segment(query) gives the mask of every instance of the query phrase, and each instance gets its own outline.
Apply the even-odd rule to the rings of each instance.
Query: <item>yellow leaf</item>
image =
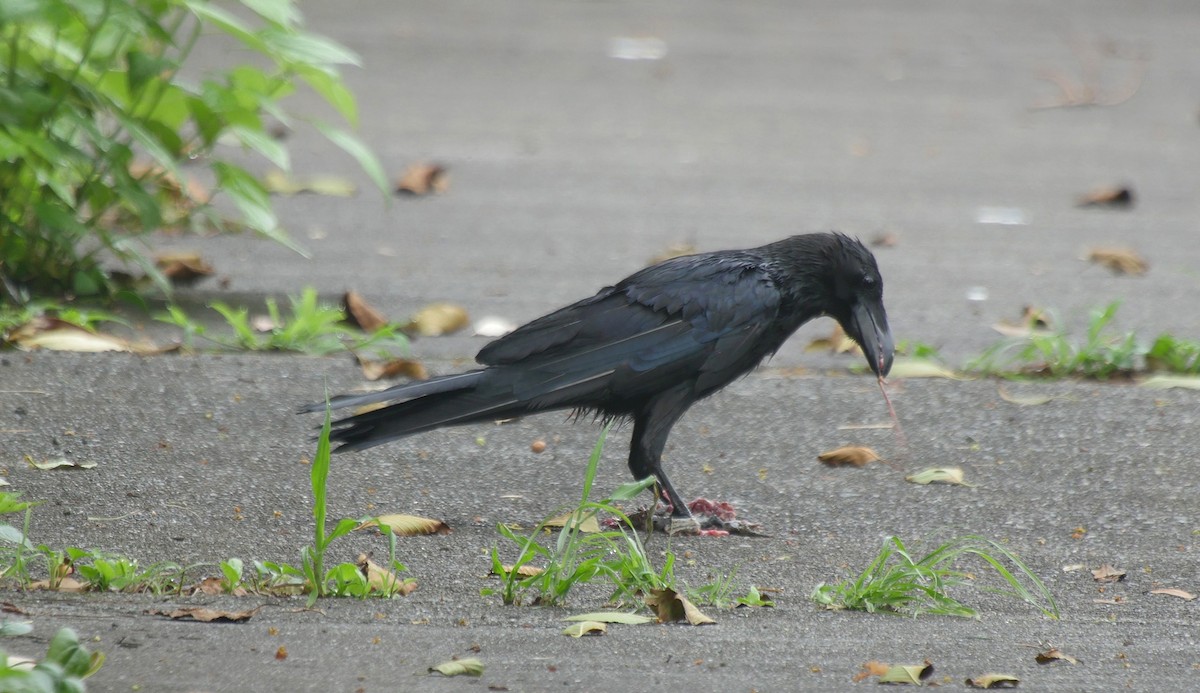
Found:
[[[411,319],[405,329],[414,332],[423,337],[435,337],[456,332],[469,324],[469,316],[466,310],[460,306],[448,303],[435,303],[427,306],[418,311]]]
[[[582,621],[573,624],[565,628],[561,633],[575,638],[579,638],[588,635],[603,635],[607,630],[606,624],[598,621]]]
[[[1014,676],[1006,674],[993,674],[985,674],[971,679],[967,679],[965,683],[970,687],[984,689],[1016,688],[1019,683],[1019,679]]]
[[[915,665],[894,665],[879,678],[879,683],[892,683],[920,685],[922,681],[933,674],[933,665],[928,659],[923,664]]]
[[[632,625],[638,625],[653,622],[654,618],[640,614],[625,612],[593,612],[591,613],[571,616],[564,619],[570,621],[595,621],[603,623],[616,623]]]
[[[417,585],[416,580],[405,580],[398,577],[390,570],[384,568],[373,562],[367,554],[360,554],[356,562],[357,567],[367,580],[372,590],[388,595],[398,594],[405,597],[416,589]]]
[[[429,668],[429,672],[436,672],[448,677],[461,675],[476,676],[481,676],[484,670],[484,665],[482,661],[477,658],[464,658],[455,660],[448,661]]]
[[[564,527],[570,522],[580,531],[584,533],[596,533],[600,531],[600,527],[597,520],[594,512],[589,513],[581,519],[577,517],[573,519],[574,511],[547,519],[543,524],[544,526],[557,528]]]
[[[931,360],[927,359],[901,357],[895,359],[891,369],[888,374],[890,378],[943,378],[957,380],[966,380],[969,379]]]

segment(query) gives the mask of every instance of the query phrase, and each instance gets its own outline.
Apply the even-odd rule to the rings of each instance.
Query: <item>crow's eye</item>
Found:
[[[862,283],[864,287],[869,287],[873,286],[876,282],[875,278],[868,274],[862,277]]]

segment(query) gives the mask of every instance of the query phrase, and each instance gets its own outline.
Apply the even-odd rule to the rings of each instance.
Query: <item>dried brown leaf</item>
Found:
[[[1146,273],[1149,267],[1148,262],[1135,251],[1128,248],[1106,247],[1099,247],[1088,250],[1087,260],[1106,267],[1117,274],[1141,275]]]
[[[1173,588],[1158,588],[1150,590],[1150,594],[1158,594],[1172,596],[1189,601],[1196,599],[1196,596],[1191,593],[1181,589]]]
[[[684,242],[682,243],[675,243],[670,245],[660,253],[651,258],[649,262],[650,265],[658,264],[667,260],[682,256],[694,254],[697,250],[694,244]]]
[[[1105,564],[1100,567],[1091,571],[1096,582],[1114,582],[1123,581],[1126,576],[1126,571],[1118,569],[1108,564]]]
[[[1043,309],[1033,306],[1027,305],[1022,308],[1022,314],[1016,322],[1003,319],[992,326],[994,330],[1005,336],[1012,337],[1026,337],[1033,334],[1049,330],[1052,324],[1049,314]]]
[[[541,574],[545,572],[545,569],[527,564],[524,564],[516,568],[516,574],[523,577],[533,577]],[[513,573],[514,568],[513,564],[504,564],[501,566],[505,574]]]
[[[88,590],[88,585],[68,576],[61,578],[56,586],[52,586],[49,580],[41,580],[30,583],[29,589],[34,590],[49,590],[67,593],[81,593]]]
[[[159,615],[176,620],[192,620],[204,622],[244,622],[253,617],[261,607],[242,611],[229,611],[217,610],[205,607],[183,607],[172,610],[162,609],[150,609],[145,612],[152,615]]]
[[[428,372],[424,365],[420,362],[412,359],[396,358],[384,361],[378,361],[364,358],[355,354],[365,379],[372,381],[401,377],[405,377],[416,380],[423,380],[429,377]]]
[[[1079,660],[1071,656],[1064,653],[1057,648],[1051,648],[1035,655],[1035,661],[1040,664],[1045,664],[1060,661],[1064,661],[1073,664],[1078,664]]]
[[[369,304],[357,291],[349,290],[343,295],[343,303],[346,314],[350,322],[366,332],[372,333],[385,326],[389,322],[383,314]]]
[[[831,332],[828,336],[821,338],[814,339],[805,347],[805,351],[829,351],[836,354],[849,353],[858,349],[857,343],[846,334],[839,324],[835,323]]]
[[[282,661],[287,659],[288,653],[285,645],[280,645],[277,649],[275,655],[275,659],[278,661]]]
[[[953,467],[948,468],[931,468],[905,477],[905,480],[912,483],[924,485],[938,483],[956,485],[971,486],[971,484],[966,483],[964,473],[961,468]]]
[[[469,324],[469,317],[467,311],[460,306],[448,303],[434,303],[423,308],[414,315],[406,327],[406,331],[414,332],[423,337],[434,337],[452,333],[457,331]]]
[[[195,251],[158,252],[154,257],[155,265],[164,276],[173,282],[179,284],[191,284],[204,277],[209,276],[215,273],[215,269]]]
[[[452,531],[447,524],[440,520],[405,514],[384,514],[363,523],[355,527],[355,531],[367,528],[374,527],[386,528],[398,536],[410,536],[434,534],[447,534]]]
[[[1136,197],[1131,186],[1111,186],[1094,189],[1083,195],[1077,201],[1077,207],[1101,207],[1127,209],[1134,205]]]
[[[685,620],[692,625],[702,625],[715,623],[715,621],[702,612],[684,596],[671,589],[653,589],[649,595],[644,598],[647,606],[654,610],[660,623],[675,622]]]
[[[400,579],[394,572],[375,563],[368,554],[360,554],[356,561],[356,565],[367,581],[372,590],[384,594],[406,596],[412,593],[417,587],[417,581]]]
[[[431,193],[441,194],[447,191],[449,186],[449,176],[445,168],[439,164],[428,162],[419,162],[409,166],[397,181],[395,187],[395,193],[417,196],[425,195]]]
[[[871,462],[882,460],[881,458],[872,448],[859,446],[844,446],[818,454],[818,460],[830,466],[844,466],[849,465],[861,467]]]
[[[872,660],[862,664],[862,671],[858,672],[852,679],[855,684],[871,676],[882,676],[890,670],[891,665],[876,660]]]

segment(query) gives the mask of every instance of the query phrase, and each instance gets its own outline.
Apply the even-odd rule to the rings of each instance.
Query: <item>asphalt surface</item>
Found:
[[[346,72],[361,101],[361,134],[392,172],[425,158],[449,167],[451,189],[432,199],[281,197],[279,213],[312,259],[245,237],[163,241],[200,249],[228,280],[228,289],[201,284],[182,298],[258,301],[313,285],[330,298],[352,287],[397,318],[437,300],[521,322],[623,277],[678,242],[704,250],[761,244],[795,232],[838,229],[868,240],[889,232],[897,244],[877,249],[895,337],[935,346],[955,364],[997,341],[992,325],[1031,304],[1055,309],[1065,325],[1081,327],[1089,310],[1119,299],[1118,328],[1200,337],[1200,245],[1195,242],[1200,184],[1200,13],[1189,3],[766,3],[753,7],[717,2],[580,3],[490,2],[395,3],[366,1],[305,5],[309,25],[360,52],[365,68]],[[576,498],[597,427],[550,413],[502,426],[449,429],[335,460],[329,500],[332,517],[403,511],[445,519],[452,534],[401,540],[398,554],[420,587],[402,600],[324,600],[312,611],[289,599],[5,593],[35,626],[32,636],[4,642],[11,651],[38,655],[58,626],[71,625],[108,657],[89,691],[608,690],[847,690],[863,662],[935,663],[934,680],[954,687],[987,671],[1015,674],[1031,690],[1193,690],[1200,681],[1196,604],[1149,590],[1197,591],[1197,394],[1120,384],[893,379],[891,393],[907,440],[873,427],[889,417],[873,380],[844,373],[852,358],[804,353],[805,343],[831,329],[827,320],[804,329],[768,366],[693,409],[674,430],[665,462],[681,494],[731,500],[770,538],[652,538],[651,550],[680,554],[679,579],[694,586],[736,569],[736,583],[778,589],[775,609],[712,610],[717,625],[613,627],[606,636],[577,640],[560,635],[565,615],[598,609],[606,593],[585,589],[564,608],[506,607],[482,595],[498,521],[528,525]],[[348,356],[0,354],[0,455],[12,487],[40,501],[29,532],[37,543],[102,549],[150,563],[214,564],[227,557],[295,562],[311,533],[307,466],[315,417],[295,416],[295,406],[365,384]],[[981,619],[905,618],[819,610],[807,594],[868,564],[887,534],[921,547],[971,532],[1002,542],[1021,555],[1060,601],[1063,619],[1052,622],[1023,604],[975,590],[962,594]],[[351,163],[302,127],[289,139],[297,172],[362,177]],[[461,368],[487,340],[466,335],[416,341],[412,351],[436,373]],[[1130,245],[1151,263],[1145,277],[1118,276],[1081,259],[1096,245]],[[241,625],[175,622],[145,611],[194,604],[261,611]],[[872,445],[891,463],[850,470],[821,467],[815,454],[844,443]],[[1137,200],[1132,209],[1082,209],[1074,203],[1088,189],[1130,184]],[[605,490],[625,481],[626,430],[612,434],[596,484]],[[931,466],[961,466],[974,487],[909,485],[903,476]],[[480,681],[425,675],[428,667],[455,656],[479,656],[487,667]],[[355,535],[334,545],[334,560],[387,551],[383,538]],[[26,466],[24,456],[96,462],[94,469],[43,471]],[[1065,97],[1048,75],[1074,83],[1079,107],[1037,108]],[[622,37],[661,57],[645,61],[612,56]],[[1097,584],[1089,571],[1106,563],[1128,571],[1123,583]],[[1080,662],[1037,665],[1034,654],[1053,644]],[[214,65],[240,60],[239,54],[211,47],[200,59]],[[1049,401],[1031,406],[1009,401],[1034,394]]]

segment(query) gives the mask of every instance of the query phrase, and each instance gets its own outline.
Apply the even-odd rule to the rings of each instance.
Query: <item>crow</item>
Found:
[[[893,342],[882,300],[883,283],[872,253],[858,241],[837,232],[796,235],[758,248],[712,252],[673,258],[643,269],[589,297],[537,319],[486,345],[475,358],[482,368],[399,385],[374,393],[333,397],[328,404],[334,409],[395,401],[390,405],[336,421],[330,439],[341,443],[336,452],[359,450],[441,427],[505,419],[548,410],[573,410],[605,418],[634,421],[627,467],[638,480],[653,476],[674,520],[693,521],[687,505],[676,492],[661,465],[661,455],[672,427],[690,406],[752,370],[807,321],[823,315],[833,317],[860,346],[870,368],[879,378],[888,374],[893,358]],[[325,409],[325,401],[302,408],[309,413]]]

